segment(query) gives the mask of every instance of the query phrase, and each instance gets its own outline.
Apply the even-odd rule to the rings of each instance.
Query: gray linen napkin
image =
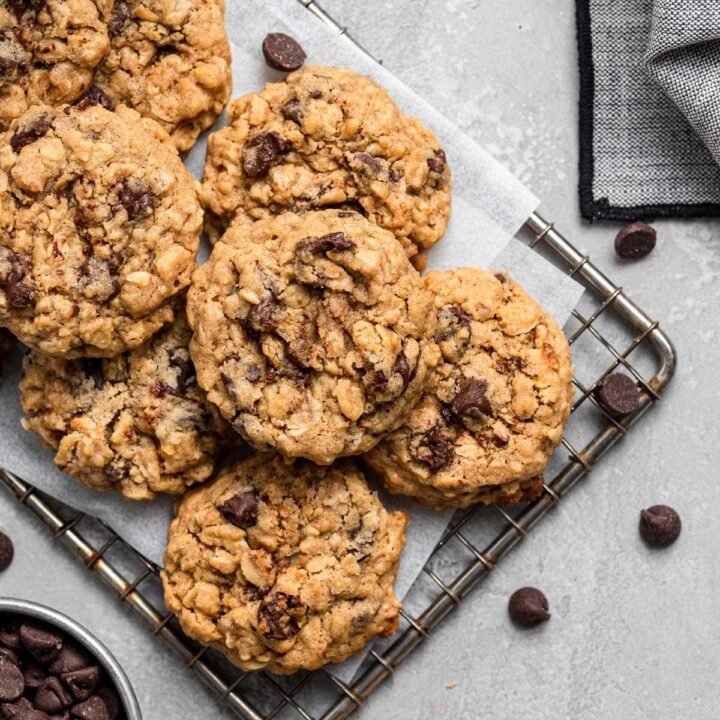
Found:
[[[720,0],[577,0],[578,41],[580,56],[580,198],[582,215],[588,219],[630,219],[660,217],[720,216],[720,10]]]

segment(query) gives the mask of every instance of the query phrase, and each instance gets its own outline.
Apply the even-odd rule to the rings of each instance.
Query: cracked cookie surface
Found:
[[[389,636],[396,628],[400,606],[392,589],[405,539],[406,515],[398,512],[388,513],[353,462],[347,459],[325,468],[301,460],[289,466],[278,454],[256,454],[222,472],[216,480],[189,492],[180,502],[171,525],[163,572],[166,606],[178,616],[183,629],[189,636],[220,649],[235,664],[245,670],[267,670],[282,675],[341,661],[360,651],[374,635]]]
[[[213,0],[116,0],[109,23],[110,47],[94,78],[94,87],[113,103],[123,103],[164,126],[180,152],[189,150],[201,132],[211,126],[229,98],[231,85],[231,61],[229,44],[224,23],[223,3]]]
[[[386,91],[369,78],[349,70],[327,67],[309,66],[288,76],[285,81],[267,85],[263,90],[234,100],[228,107],[229,126],[210,136],[201,196],[217,235],[235,218],[255,220],[286,211],[297,212],[334,206],[346,206],[360,210],[370,221],[393,232],[411,256],[434,245],[444,234],[450,211],[450,172],[444,153],[433,134],[415,119],[403,115]]]
[[[0,326],[5,326],[30,347],[58,357],[109,357],[140,345],[173,318],[173,298],[189,284],[198,249],[203,217],[194,182],[162,128],[122,105],[115,112],[83,103],[63,108],[34,107],[15,122],[0,139]]]
[[[207,479],[213,473],[218,452],[229,429],[197,385],[188,347],[191,333],[183,315],[140,348],[109,359],[60,360],[33,350],[24,360],[24,374],[20,385],[22,406],[27,416],[22,422],[25,429],[39,434],[48,445],[56,451],[55,462],[63,470],[87,486],[102,490],[118,490],[126,497],[138,500],[152,499],[158,492],[180,494],[189,486]]]
[[[90,86],[95,69],[107,51],[109,42],[107,24],[112,6],[112,0],[0,0],[0,130],[6,129],[12,121],[34,104],[56,105],[75,101]]]
[[[188,317],[195,334],[190,345],[200,384],[236,430],[258,449],[277,449],[289,457],[301,456],[325,465],[340,456],[359,454],[373,446],[383,434],[397,426],[425,386],[428,367],[437,359],[437,351],[429,337],[433,332],[432,298],[392,234],[370,223],[355,212],[329,210],[298,216],[290,213],[251,224],[237,223],[216,243],[208,262],[196,271],[188,298]]]
[[[365,456],[368,465],[380,476],[389,491],[416,497],[420,502],[437,508],[464,507],[477,502],[510,504],[535,498],[542,491],[542,472],[562,437],[564,425],[570,413],[573,395],[571,360],[567,340],[557,324],[509,275],[471,268],[427,273],[424,284],[434,294],[437,325],[434,337],[443,357],[432,371],[426,391],[402,427],[392,433]]]

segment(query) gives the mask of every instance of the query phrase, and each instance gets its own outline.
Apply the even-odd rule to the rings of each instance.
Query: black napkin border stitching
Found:
[[[579,66],[579,197],[581,216],[591,222],[598,220],[620,220],[624,221],[643,220],[658,218],[683,218],[720,217],[720,204],[715,203],[681,204],[651,204],[626,207],[611,205],[606,197],[595,199],[593,192],[594,170],[594,118],[595,72],[593,58],[590,0],[576,0],[576,20]]]

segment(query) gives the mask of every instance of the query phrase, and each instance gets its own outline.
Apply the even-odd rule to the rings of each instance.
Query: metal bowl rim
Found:
[[[78,622],[65,614],[51,608],[35,602],[7,597],[0,597],[0,612],[10,612],[28,616],[40,620],[57,627],[70,635],[92,653],[101,663],[108,673],[120,697],[128,720],[142,720],[142,716],[135,693],[125,672],[107,647],[94,635]]]

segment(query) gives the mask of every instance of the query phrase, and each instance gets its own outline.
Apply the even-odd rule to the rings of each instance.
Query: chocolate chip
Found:
[[[72,707],[70,713],[71,717],[80,720],[110,720],[110,716],[107,708],[102,698],[97,695],[93,695],[85,701]]]
[[[57,677],[52,676],[43,681],[36,691],[34,704],[37,709],[47,713],[54,713],[59,712],[73,704],[73,698],[65,689]]]
[[[170,353],[169,360],[169,365],[178,370],[176,382],[178,396],[184,396],[188,388],[194,381],[196,377],[196,370],[185,349],[178,349]]]
[[[454,458],[454,448],[451,440],[443,435],[441,428],[439,426],[435,426],[423,434],[420,438],[416,448],[410,450],[412,455],[418,460],[428,466],[433,473],[440,471],[451,464]]]
[[[149,185],[145,181],[128,178],[123,183],[118,195],[118,199],[120,203],[126,210],[129,222],[149,216],[159,203],[159,199],[150,189]]]
[[[532,627],[548,620],[551,616],[548,610],[548,602],[546,596],[538,589],[531,587],[523,587],[513,593],[509,601],[508,608],[511,619],[516,623],[525,627]]]
[[[107,687],[103,687],[98,690],[96,694],[105,704],[108,717],[110,720],[114,720],[119,716],[121,708],[119,699],[114,691]]]
[[[268,298],[256,305],[252,305],[247,314],[244,321],[244,326],[250,336],[255,337],[260,333],[270,333],[275,330],[276,324],[274,316],[276,305],[274,300]]]
[[[26,12],[30,12],[36,17],[39,12],[46,6],[46,0],[8,0],[8,4],[12,9],[19,23]]]
[[[256,491],[245,491],[235,495],[217,507],[218,510],[224,519],[237,526],[243,528],[251,527],[256,524],[259,502],[259,497]]]
[[[21,711],[26,713],[34,710],[31,702],[26,697],[22,697],[12,703],[2,703],[0,706],[0,714],[4,720],[18,720],[21,716]]]
[[[245,374],[248,381],[252,383],[257,383],[260,379],[262,375],[261,369],[256,365],[249,365],[246,370]]]
[[[445,168],[446,164],[446,154],[442,149],[438,149],[440,150],[435,151],[433,156],[427,160],[427,164],[430,170],[438,174],[442,174]]]
[[[656,505],[641,511],[640,516],[639,530],[644,542],[653,547],[667,547],[677,540],[681,532],[682,523],[679,514],[671,507],[664,505]]]
[[[458,393],[452,402],[451,407],[452,411],[457,415],[461,415],[465,414],[477,418],[483,415],[492,416],[492,407],[486,395],[487,389],[487,383],[482,380],[471,379],[462,382]]]
[[[25,623],[20,626],[19,632],[21,641],[24,647],[34,659],[43,664],[49,664],[59,656],[63,644],[62,637],[57,633],[52,630],[28,623]]]
[[[399,374],[403,380],[403,387],[406,387],[411,377],[411,370],[406,357],[402,351],[398,356],[393,366],[392,370],[393,374]]]
[[[281,111],[284,118],[292,121],[298,124],[301,124],[303,115],[300,101],[296,98],[292,98],[282,106]]]
[[[4,657],[12,662],[17,665],[21,664],[20,663],[19,659],[16,653],[12,650],[8,648],[2,647],[0,645],[0,657]]]
[[[354,241],[346,236],[343,232],[336,232],[321,236],[309,237],[299,241],[296,247],[297,254],[312,256],[326,253],[330,251],[345,251],[353,249],[356,245]]]
[[[15,720],[57,720],[55,719],[64,720],[67,716],[66,714],[50,716],[46,713],[40,710],[32,708],[27,710],[23,709],[16,715]]]
[[[127,21],[129,20],[132,14],[130,4],[124,0],[115,0],[110,19],[108,23],[108,33],[111,38],[117,36],[122,30]]]
[[[268,65],[275,70],[284,71],[292,71],[301,67],[306,59],[306,54],[298,42],[293,38],[283,33],[270,33],[265,38],[262,45],[262,51]]]
[[[8,303],[11,307],[19,309],[27,309],[34,305],[37,295],[36,289],[24,281],[24,276],[15,270],[12,270],[3,284]]]
[[[471,322],[471,317],[457,305],[448,305],[443,307],[437,312],[438,327],[434,336],[435,342],[442,342],[458,334],[461,330],[470,328]]]
[[[105,383],[102,360],[98,358],[84,358],[76,361],[75,365],[80,372],[89,380],[92,380],[93,384],[96,389],[101,389],[104,387]]]
[[[70,673],[79,670],[88,666],[91,662],[87,655],[82,649],[71,643],[65,642],[59,655],[48,668],[48,672],[55,675],[61,675],[65,673]]]
[[[0,532],[0,572],[5,570],[11,565],[14,555],[14,546],[12,540],[4,533]]]
[[[79,107],[83,109],[90,106],[100,106],[110,111],[115,110],[115,102],[105,94],[105,92],[95,85],[92,85],[76,104]]]
[[[96,695],[100,697],[105,704],[110,720],[116,720],[120,711],[120,704],[116,694],[110,688],[102,688],[97,691]]]
[[[23,675],[18,665],[6,657],[0,655],[0,701],[7,702],[11,702],[18,699],[24,693],[25,685]]]
[[[616,372],[607,376],[601,381],[596,390],[596,397],[600,404],[613,416],[620,417],[633,412],[639,407],[640,395],[635,382],[625,374]]]
[[[75,699],[79,701],[86,700],[95,690],[99,682],[101,674],[100,666],[92,665],[81,669],[65,673],[61,677]]]
[[[242,162],[244,171],[247,177],[254,178],[265,176],[271,167],[281,162],[282,156],[292,149],[292,145],[273,132],[259,135],[247,142],[242,152]]]
[[[258,629],[268,639],[280,641],[289,639],[297,635],[300,630],[299,620],[305,616],[307,610],[300,599],[295,596],[281,592],[277,592],[263,598],[258,613]]]
[[[655,229],[643,222],[635,222],[622,228],[616,236],[614,245],[616,253],[620,258],[627,260],[638,260],[648,255],[654,248],[656,244],[657,233]]]
[[[4,625],[0,629],[0,644],[7,648],[14,650],[20,650],[22,647],[19,631],[19,625],[13,621]]]
[[[23,664],[22,669],[26,688],[38,688],[47,677],[47,673],[42,665],[36,661],[32,660],[26,660]]]
[[[42,113],[26,125],[17,129],[10,140],[10,145],[15,153],[19,153],[22,148],[35,142],[46,134],[51,127],[52,123],[52,118],[50,114],[46,113]]]
[[[353,156],[374,175],[380,175],[385,168],[385,164],[384,161],[366,152],[359,152]]]

